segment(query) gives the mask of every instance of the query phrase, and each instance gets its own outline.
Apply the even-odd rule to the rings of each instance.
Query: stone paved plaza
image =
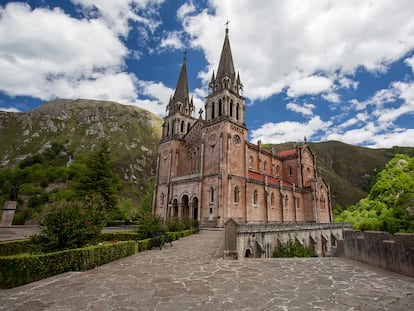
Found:
[[[340,258],[276,259],[249,259],[229,261],[221,259],[224,231],[210,231],[204,230],[199,234],[175,241],[173,245],[140,253],[86,272],[71,272],[12,289],[0,291],[0,310],[127,310],[393,310],[414,310],[414,279],[396,274],[354,261]]]

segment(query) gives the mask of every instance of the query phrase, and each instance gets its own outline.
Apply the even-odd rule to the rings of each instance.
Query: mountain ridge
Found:
[[[44,104],[28,112],[0,112],[0,167],[5,168],[16,167],[20,161],[47,148],[53,143],[64,144],[69,151],[68,162],[71,156],[87,155],[99,145],[104,139],[108,140],[115,167],[123,182],[122,196],[139,201],[141,196],[148,190],[155,174],[158,145],[161,138],[161,130],[162,118],[136,106],[128,106],[113,102],[82,99],[76,100],[58,99]],[[350,145],[336,141],[314,143],[307,143],[316,156],[318,169],[331,188],[333,207],[338,205],[342,207],[354,204],[367,195],[376,175],[380,171],[399,149],[392,148],[384,149],[373,149]],[[278,145],[262,144],[268,147],[272,146],[279,151],[296,145],[299,143],[287,143]],[[414,153],[414,148],[407,147],[405,151]]]

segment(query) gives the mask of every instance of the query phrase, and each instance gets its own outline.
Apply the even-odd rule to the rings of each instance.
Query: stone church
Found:
[[[315,156],[305,142],[295,148],[278,152],[273,149],[263,148],[260,141],[256,144],[248,142],[248,132],[245,119],[245,100],[242,94],[243,86],[239,74],[235,71],[230,44],[228,29],[226,29],[224,41],[217,72],[213,74],[208,86],[209,92],[205,104],[205,114],[200,110],[198,118],[194,117],[195,111],[193,100],[189,96],[185,56],[175,91],[168,104],[162,127],[162,138],[159,145],[157,165],[157,177],[153,203],[153,213],[165,219],[172,217],[198,219],[202,226],[222,226],[230,217],[242,223],[284,223],[307,222],[332,222],[330,195],[330,188],[318,174]]]

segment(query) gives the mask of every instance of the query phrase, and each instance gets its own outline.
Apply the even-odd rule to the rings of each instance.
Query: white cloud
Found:
[[[177,31],[172,31],[174,32],[169,32],[166,37],[165,37],[161,40],[160,47],[163,48],[181,49],[185,46],[184,45],[181,40],[181,32]]]
[[[124,36],[125,38],[128,34],[130,29],[129,23],[131,20],[142,24],[152,32],[158,27],[159,22],[152,17],[157,14],[158,5],[162,3],[165,0],[70,0],[74,3],[80,5],[83,9],[85,14],[93,19],[97,18],[102,19],[115,34]]]
[[[292,111],[300,113],[303,115],[308,116],[312,116],[313,114],[313,110],[315,107],[315,105],[306,103],[302,106],[292,102],[291,102],[286,105],[286,107],[287,109]]]
[[[301,141],[306,136],[310,140],[320,132],[326,131],[332,123],[321,120],[319,116],[315,116],[306,123],[302,123],[298,122],[288,121],[277,123],[267,123],[261,126],[257,129],[251,131],[251,137],[253,142],[260,140],[267,143],[282,143],[290,141]]]
[[[334,103],[340,103],[341,99],[340,101],[340,95],[334,92],[330,92],[326,94],[321,95],[323,96],[321,97],[327,101]]]
[[[414,56],[411,57],[406,59],[405,60],[404,62],[409,66],[410,66],[412,71],[414,72]]]
[[[4,107],[0,107],[0,111],[11,112],[22,112],[16,108],[12,107],[7,107],[9,108]]]
[[[310,76],[299,79],[293,81],[288,88],[287,95],[291,97],[298,97],[304,95],[312,95],[321,93],[328,90],[332,87],[333,83],[331,80],[325,77],[317,76]]]
[[[136,97],[134,86],[135,80],[134,76],[123,72],[124,66],[124,59],[128,54],[127,49],[115,34],[100,20],[74,19],[59,9],[50,10],[43,8],[32,10],[27,4],[17,3],[11,3],[0,9],[0,73],[0,90],[11,96],[24,95],[47,100],[57,97],[79,98],[85,96],[98,99],[124,100]]]
[[[190,1],[189,3],[185,3],[178,9],[177,13],[177,17],[179,20],[183,20],[187,15],[192,13],[195,11],[195,7],[193,3]]]
[[[299,96],[303,94],[315,94],[328,91],[334,88],[357,88],[357,82],[353,83],[350,78],[358,68],[363,67],[370,71],[379,73],[385,71],[390,63],[398,59],[414,48],[414,7],[410,0],[393,1],[337,1],[331,2],[312,0],[305,3],[300,0],[270,1],[258,6],[257,1],[239,1],[236,5],[233,1],[209,0],[210,9],[195,13],[184,15],[183,20],[184,29],[192,38],[192,46],[203,50],[209,65],[200,76],[207,82],[211,75],[212,70],[217,68],[220,51],[216,48],[222,44],[225,20],[230,19],[230,34],[233,55],[235,59],[236,70],[240,70],[241,78],[245,86],[245,95],[253,100],[269,97],[287,88],[291,96]],[[307,78],[317,76],[318,79],[311,80]],[[321,72],[324,79],[320,79]]]

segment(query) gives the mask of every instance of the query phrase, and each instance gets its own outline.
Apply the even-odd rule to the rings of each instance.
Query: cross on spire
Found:
[[[229,22],[228,18],[225,24],[226,28],[226,33],[228,33],[229,29],[228,25],[229,27],[230,20]]]

